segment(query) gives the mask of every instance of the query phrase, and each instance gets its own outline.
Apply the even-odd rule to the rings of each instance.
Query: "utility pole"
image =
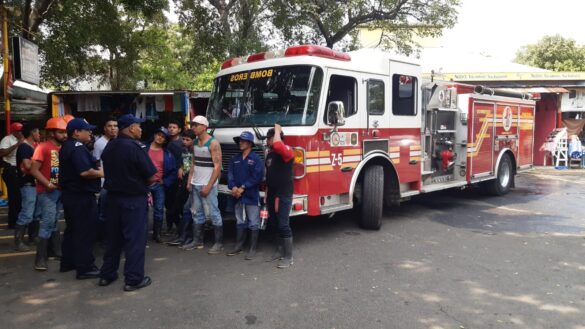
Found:
[[[9,64],[10,66],[9,57],[8,34],[8,19],[7,15],[8,15],[6,7],[4,5],[4,1],[0,1],[0,5],[2,13],[2,43],[3,65],[3,96],[5,108],[6,132],[7,135],[11,133],[10,128],[11,124],[10,119],[10,115],[11,109],[9,95],[8,91],[9,71]]]

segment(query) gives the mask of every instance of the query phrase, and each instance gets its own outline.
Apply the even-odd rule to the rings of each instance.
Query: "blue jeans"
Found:
[[[200,191],[205,187],[202,185],[191,185],[191,191],[192,213],[194,217],[195,224],[204,224],[206,218],[210,218],[214,226],[222,226],[222,219],[220,211],[218,207],[218,196],[217,183],[210,190],[209,194],[204,198],[200,196]]]
[[[50,239],[52,232],[58,232],[58,225],[57,227],[59,212],[61,208],[61,190],[55,190],[51,192],[45,192],[37,194],[37,201],[39,205],[39,209],[41,213],[41,217],[38,236],[42,239]]]
[[[163,185],[159,183],[155,183],[149,187],[153,200],[153,222],[158,223],[162,223],[164,214],[165,196],[165,190]]]
[[[37,196],[36,187],[34,186],[28,185],[20,188],[21,198],[21,208],[20,212],[18,216],[17,224],[23,226],[27,225],[31,223],[35,214]]]
[[[242,204],[244,203],[238,201],[235,205],[235,214],[237,222],[238,227],[246,227],[252,231],[260,229],[259,228],[260,215],[259,217],[260,207],[257,205]]]

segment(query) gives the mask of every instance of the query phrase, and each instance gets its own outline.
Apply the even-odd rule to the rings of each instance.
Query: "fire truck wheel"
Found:
[[[501,159],[498,168],[498,173],[496,179],[485,182],[485,187],[487,192],[491,195],[500,196],[508,193],[512,185],[513,179],[513,175],[512,162],[508,154],[504,154]]]
[[[384,176],[384,171],[382,166],[375,165],[367,168],[364,175],[362,189],[362,200],[360,225],[365,229],[378,230],[381,226],[381,221],[383,209]]]

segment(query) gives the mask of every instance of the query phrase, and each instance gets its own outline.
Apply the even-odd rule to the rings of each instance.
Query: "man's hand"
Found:
[[[178,178],[179,180],[183,179],[183,168],[179,168],[178,171]]]
[[[207,197],[210,191],[210,187],[205,186],[200,192],[200,196],[205,198],[206,197]]]
[[[189,182],[187,182],[186,187],[187,191],[190,192],[191,192],[192,186],[193,185],[189,183]]]
[[[49,182],[48,186],[46,188],[47,192],[51,192],[57,189],[57,186],[50,182]]]
[[[238,188],[234,186],[231,191],[232,196],[235,198],[239,198],[240,196],[238,194]]]

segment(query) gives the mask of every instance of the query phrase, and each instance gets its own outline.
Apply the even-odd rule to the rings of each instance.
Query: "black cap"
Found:
[[[92,130],[96,128],[96,126],[92,125],[89,124],[85,119],[79,118],[75,118],[68,122],[67,126],[67,130],[68,132],[72,132],[76,130]]]
[[[127,114],[118,118],[118,125],[120,130],[128,127],[136,123],[142,123],[146,120],[139,118],[138,118],[131,114]]]
[[[274,128],[270,128],[267,133],[266,137],[269,138],[274,137],[275,135],[275,130]],[[281,140],[285,141],[284,140],[284,133],[281,129],[280,136]]]

